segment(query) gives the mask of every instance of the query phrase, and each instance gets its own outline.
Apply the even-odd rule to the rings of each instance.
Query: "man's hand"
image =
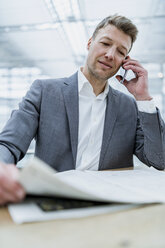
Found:
[[[131,57],[127,56],[127,60],[126,58],[123,62],[123,68],[127,70],[131,70],[135,73],[136,77],[128,81],[125,79],[123,83],[129,92],[133,95],[134,95],[135,99],[140,101],[141,100],[151,100],[152,98],[149,93],[148,88],[148,74],[147,70],[145,70],[139,62],[130,58]],[[121,76],[117,75],[116,77],[119,81],[121,80]]]
[[[18,170],[15,166],[15,165],[10,164],[6,165],[7,164],[0,163],[0,205],[7,204],[5,203],[12,202],[17,202],[22,200],[25,196],[25,192],[22,186],[19,184],[17,180],[18,176]]]

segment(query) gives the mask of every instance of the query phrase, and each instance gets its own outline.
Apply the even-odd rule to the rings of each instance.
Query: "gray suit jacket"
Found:
[[[19,105],[19,110],[13,111],[11,117],[0,135],[0,159],[8,163],[17,163],[25,154],[32,139],[35,137],[36,141],[35,155],[47,163],[58,171],[70,170],[75,168],[78,140],[78,123],[79,117],[77,73],[68,78],[40,80],[36,80],[32,85],[30,89]],[[137,155],[140,160],[149,166],[153,166],[159,169],[165,169],[165,132],[164,123],[160,116],[159,112],[152,114],[138,112],[136,104],[134,99],[110,87],[107,99],[107,104],[102,145],[99,164],[99,170],[128,167],[133,165],[133,154]]]

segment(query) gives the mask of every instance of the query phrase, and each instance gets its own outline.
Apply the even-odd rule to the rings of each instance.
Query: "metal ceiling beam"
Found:
[[[60,19],[50,22],[42,23],[29,24],[23,25],[12,25],[0,26],[0,33],[17,32],[23,32],[36,31],[50,30],[57,29],[59,25],[54,25],[57,24],[68,23],[68,22],[72,23],[81,22],[87,27],[89,24],[90,22],[90,25],[94,24],[97,22],[99,22],[99,19],[88,20],[86,19],[81,18],[79,19],[69,18],[68,20],[64,20]],[[139,17],[141,18],[137,17],[129,18],[132,20],[138,20],[146,22],[146,20],[150,20],[157,19],[165,18],[165,15],[159,15],[161,16],[157,16]]]

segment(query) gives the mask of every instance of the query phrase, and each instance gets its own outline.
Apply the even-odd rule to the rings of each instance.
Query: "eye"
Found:
[[[109,46],[109,44],[105,42],[101,42],[101,44],[103,44],[105,46]]]
[[[124,52],[123,52],[119,50],[119,52],[122,56],[126,57],[125,56]]]

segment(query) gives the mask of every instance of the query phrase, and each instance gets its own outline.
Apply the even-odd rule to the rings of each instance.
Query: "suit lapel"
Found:
[[[113,131],[114,126],[117,118],[117,115],[119,107],[119,97],[111,87],[109,85],[109,92],[107,98],[107,105],[106,109],[104,126],[103,137],[101,150],[100,157],[99,166],[99,170],[104,169],[103,167],[103,163],[104,157],[108,147]]]
[[[78,90],[78,73],[75,73],[75,74],[65,80],[63,89],[63,93],[66,110],[69,124],[70,136],[72,151],[74,162],[74,168],[76,163],[76,159],[78,140],[78,123],[79,117]]]

